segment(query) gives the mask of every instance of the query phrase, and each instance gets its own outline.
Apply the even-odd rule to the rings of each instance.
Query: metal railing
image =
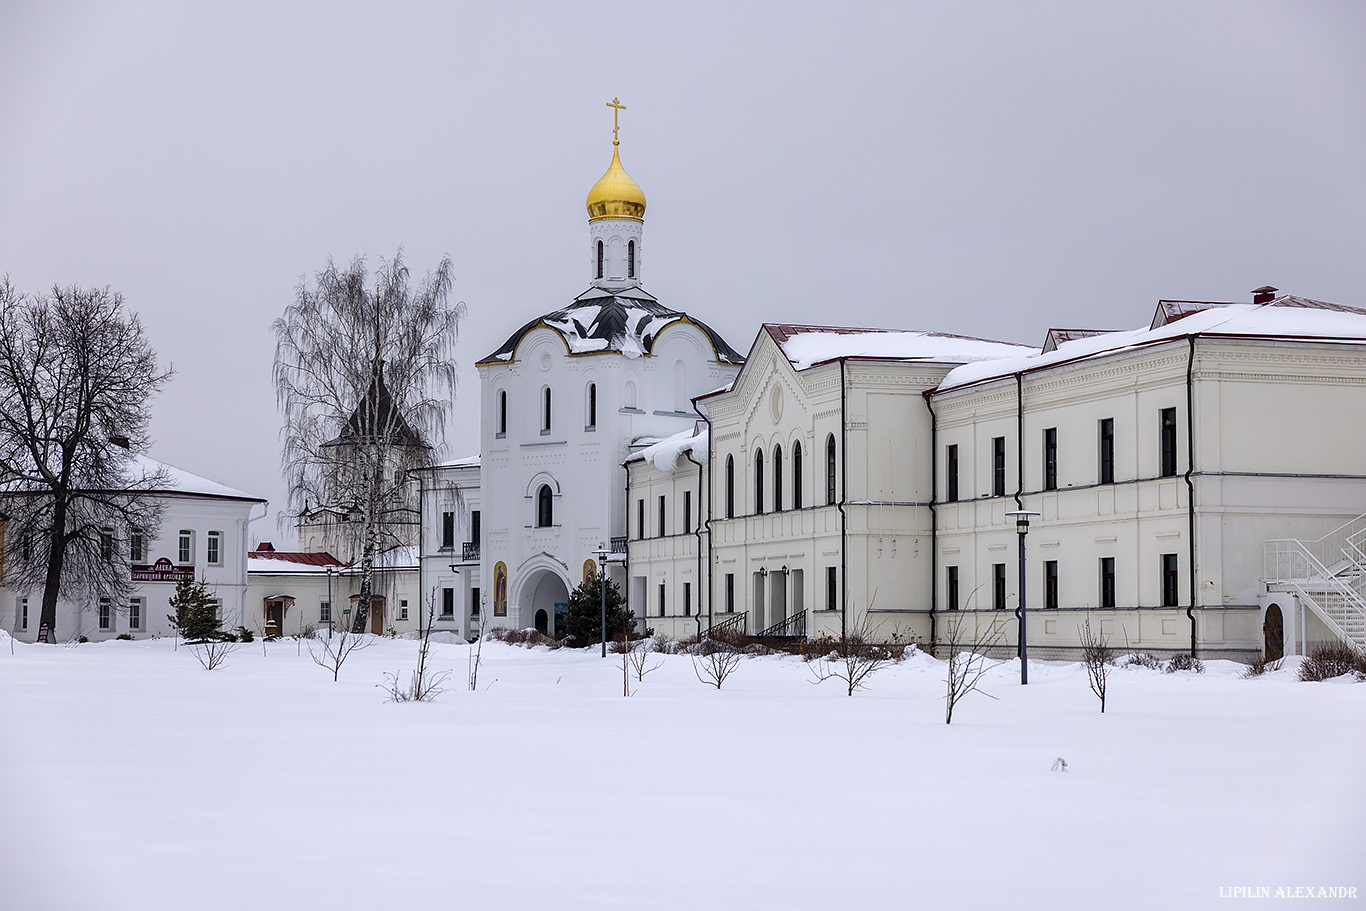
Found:
[[[713,624],[709,630],[705,632],[704,637],[714,637],[724,635],[741,635],[745,633],[747,617],[747,612],[741,612],[721,621]]]
[[[756,634],[756,638],[806,638],[806,621],[807,611],[803,610],[778,622]]]
[[[1366,567],[1366,516],[1361,516],[1314,541],[1304,542],[1297,539],[1280,539],[1265,542],[1263,581],[1289,587],[1338,638],[1366,652],[1366,597],[1362,590]]]
[[[472,542],[464,542],[462,545],[462,560],[467,561],[477,561],[480,557],[480,542],[476,541]]]

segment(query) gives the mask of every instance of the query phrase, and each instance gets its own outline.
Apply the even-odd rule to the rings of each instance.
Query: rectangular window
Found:
[[[189,530],[180,530],[178,536],[178,564],[185,565],[192,564],[194,551],[193,544],[193,531]]]
[[[691,491],[684,491],[683,500],[683,532],[686,534],[692,532],[692,512]]]
[[[442,524],[441,547],[444,549],[453,547],[455,535],[455,515],[453,511],[444,511],[442,514]]]
[[[1046,561],[1044,565],[1045,573],[1045,589],[1044,593],[1045,609],[1058,609],[1059,605],[1058,576],[1058,561]]]
[[[1099,599],[1101,608],[1112,608],[1116,607],[1115,557],[1102,557],[1099,561],[1100,583]]]
[[[1058,485],[1057,476],[1057,428],[1049,428],[1044,430],[1043,437],[1044,450],[1043,455],[1043,490],[1056,490]]]
[[[827,567],[826,590],[826,609],[831,611],[838,610],[838,586],[837,567],[831,566]]]
[[[129,605],[128,626],[130,631],[140,631],[142,628],[144,598],[131,598]]]
[[[106,562],[112,562],[114,555],[114,543],[113,530],[109,528],[102,528],[99,533],[99,543],[101,559]]]
[[[683,615],[686,617],[691,616],[691,582],[683,582]]]
[[[993,437],[992,442],[992,496],[1004,496],[1006,492],[1006,442],[1005,437]]]
[[[471,543],[479,546],[481,539],[481,510],[472,510],[470,517],[470,529],[469,538]]]
[[[735,613],[735,577],[733,573],[727,573],[725,576],[725,613]]]
[[[959,450],[957,444],[947,446],[946,461],[946,501],[955,503],[959,498]]]
[[[659,616],[662,617],[666,615],[666,588],[665,583],[661,582],[658,586],[659,610]]]
[[[1006,606],[1007,589],[1006,564],[1002,563],[993,564],[993,610],[1004,610]]]
[[[20,629],[27,630],[29,625],[28,616],[29,603],[27,597],[19,598]]]
[[[441,617],[448,620],[454,616],[454,610],[455,592],[454,588],[444,587],[442,590],[442,602]]]
[[[1111,417],[1100,421],[1099,426],[1099,483],[1108,484],[1114,483],[1114,421]]]
[[[589,384],[588,391],[588,405],[587,424],[586,429],[591,430],[596,429],[597,395],[596,388],[596,384]]]
[[[946,596],[946,610],[955,611],[959,609],[959,567],[955,566],[949,566],[945,568],[947,573]]]
[[[146,562],[146,546],[144,534],[140,529],[132,529],[129,536],[130,560],[132,563],[142,564]]]
[[[206,537],[206,564],[217,566],[222,565],[221,533],[216,531],[209,531]]]
[[[659,537],[663,537],[667,535],[666,517],[666,499],[664,495],[658,496],[658,533]]]
[[[1161,448],[1160,453],[1160,476],[1165,477],[1171,477],[1177,475],[1177,431],[1176,408],[1163,408],[1160,415]]]
[[[646,536],[645,513],[645,500],[642,498],[637,500],[637,535],[638,539],[644,539]]]
[[[480,615],[480,611],[481,595],[478,587],[471,588],[471,617],[476,618]]]
[[[331,605],[330,601],[322,601],[320,604],[320,622],[325,623],[330,623],[332,619],[331,612]]]
[[[101,630],[110,630],[112,625],[112,614],[111,603],[108,598],[100,598],[98,606],[98,628]]]
[[[1162,554],[1162,607],[1174,607],[1179,606],[1178,554]]]
[[[213,615],[215,619],[222,620],[222,599],[214,599],[209,602],[213,609]]]
[[[408,601],[405,599],[400,599],[399,605],[398,620],[403,621],[408,620]]]

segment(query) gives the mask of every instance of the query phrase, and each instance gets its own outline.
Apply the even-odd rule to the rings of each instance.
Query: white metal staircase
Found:
[[[1335,635],[1361,652],[1366,653],[1366,516],[1361,516],[1316,540],[1304,542],[1297,539],[1267,540],[1264,555],[1264,581],[1287,588],[1294,592]]]

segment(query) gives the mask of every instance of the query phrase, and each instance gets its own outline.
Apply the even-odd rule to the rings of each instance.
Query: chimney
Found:
[[[109,437],[109,442],[114,445],[127,449],[130,449],[130,439],[125,435],[120,435],[116,434]]]
[[[1252,290],[1254,305],[1260,305],[1268,303],[1275,299],[1277,288],[1268,285]]]

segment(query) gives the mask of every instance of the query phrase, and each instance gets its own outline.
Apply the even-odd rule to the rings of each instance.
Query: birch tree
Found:
[[[380,553],[407,541],[418,520],[408,472],[431,464],[455,393],[456,367],[452,354],[464,305],[450,302],[452,264],[448,256],[418,284],[413,281],[400,253],[375,271],[373,289],[364,259],[359,257],[342,269],[330,260],[311,282],[300,283],[293,302],[273,325],[277,340],[273,373],[278,403],[284,413],[282,462],[292,514],[305,521],[318,514],[328,517],[334,531],[352,544],[360,567],[360,591],[351,629],[364,632],[376,586],[375,560]]]

